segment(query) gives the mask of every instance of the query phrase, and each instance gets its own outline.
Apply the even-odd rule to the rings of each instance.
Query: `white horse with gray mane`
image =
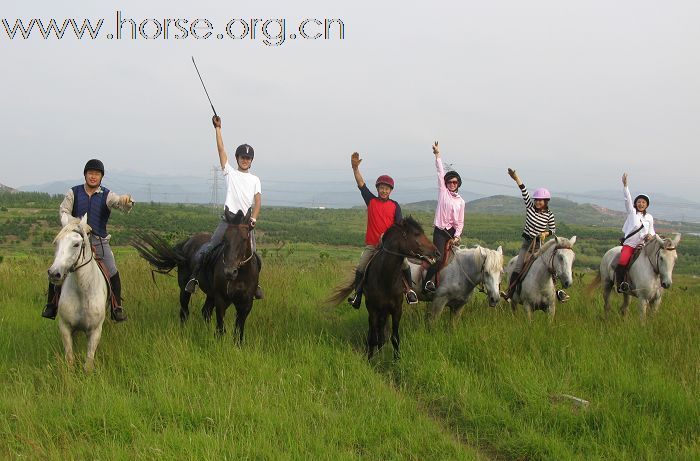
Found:
[[[66,361],[72,366],[74,362],[73,345],[73,336],[76,331],[84,331],[87,337],[87,353],[84,367],[87,372],[93,370],[95,353],[101,337],[103,323],[105,318],[108,298],[108,288],[107,283],[92,253],[89,237],[91,229],[87,222],[87,214],[82,219],[72,218],[58,234],[54,240],[56,248],[54,261],[48,270],[48,276],[51,283],[62,286],[58,306],[59,328],[63,341]]]
[[[672,284],[672,274],[677,257],[676,248],[681,238],[681,234],[675,234],[673,238],[662,238],[657,235],[642,248],[640,256],[629,266],[628,273],[632,287],[631,293],[623,293],[623,303],[620,309],[621,315],[626,315],[630,300],[630,294],[638,298],[640,319],[644,322],[648,307],[652,314],[656,312],[660,303],[664,289],[670,288]],[[605,253],[601,262],[599,277],[591,285],[603,282],[603,294],[605,313],[609,314],[610,308],[609,297],[614,285],[615,269],[621,250],[621,246],[616,246]]]
[[[500,301],[500,282],[503,269],[503,254],[500,245],[495,251],[478,245],[473,248],[455,248],[453,256],[446,267],[440,270],[439,277],[440,283],[432,298],[432,305],[427,315],[428,320],[432,323],[440,316],[445,306],[450,306],[453,325],[459,318],[465,305],[476,287],[487,294],[489,304],[492,308]],[[417,286],[423,286],[424,271],[421,265],[410,262],[413,282]],[[424,301],[431,301],[420,293],[419,298]]]
[[[569,238],[556,237],[543,244],[533,257],[535,258],[526,274],[520,282],[521,286],[515,292],[510,300],[512,309],[515,313],[518,303],[523,305],[530,320],[532,316],[532,310],[541,309],[547,312],[552,321],[556,310],[555,278],[559,280],[564,288],[568,288],[572,283],[572,268],[575,258],[573,247],[576,241],[576,236]],[[518,257],[513,257],[506,268],[509,280]]]

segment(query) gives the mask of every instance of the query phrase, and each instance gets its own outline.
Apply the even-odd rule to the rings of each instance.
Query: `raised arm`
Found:
[[[364,186],[365,182],[359,170],[359,166],[362,160],[359,156],[359,153],[355,152],[351,155],[351,164],[355,179],[357,184],[360,188]]]
[[[228,157],[224,147],[221,130],[221,118],[216,115],[212,117],[212,121],[215,128],[216,134],[216,140],[218,153],[220,161],[221,168],[224,169],[228,161]]]
[[[433,153],[435,156],[437,175],[439,189],[446,189],[446,186],[444,182],[444,168],[441,157],[439,148],[437,140],[432,146]]]
[[[534,206],[534,204],[531,199],[529,193],[521,180],[514,169],[508,168],[508,172],[509,176],[513,179],[521,190],[521,194],[527,208]]]
[[[632,198],[628,188],[628,176],[625,172],[622,177],[623,189],[625,201],[625,207],[627,212],[633,214],[637,212],[632,202]]]

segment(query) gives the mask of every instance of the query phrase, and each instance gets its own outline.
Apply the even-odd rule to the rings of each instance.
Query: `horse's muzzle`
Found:
[[[63,281],[64,277],[61,273],[60,271],[54,270],[49,269],[47,272],[49,280],[49,281],[55,285],[60,283]]]
[[[665,281],[661,283],[662,287],[665,289],[669,289],[671,286],[671,282],[667,282]]]
[[[563,280],[561,283],[564,288],[569,288],[571,286],[572,282],[568,280]]]

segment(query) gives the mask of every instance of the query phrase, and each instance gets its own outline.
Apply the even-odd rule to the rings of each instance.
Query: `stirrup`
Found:
[[[431,280],[429,280],[425,283],[424,287],[424,291],[432,293],[436,291],[436,287],[435,283]]]
[[[418,303],[418,299],[417,294],[411,289],[406,292],[406,299],[408,304],[416,304]]]
[[[54,320],[57,314],[58,308],[56,304],[52,303],[47,303],[45,307],[42,312],[41,316],[48,319]]]
[[[356,292],[353,296],[349,297],[348,300],[349,304],[356,309],[359,309],[361,306],[361,296],[360,294]]]
[[[127,316],[122,306],[115,306],[111,311],[111,319],[117,322],[122,322],[126,320],[127,320]]]
[[[630,287],[628,282],[626,281],[622,281],[619,285],[617,289],[617,292],[620,293],[627,293],[630,291]]]
[[[570,297],[565,291],[560,289],[561,290],[557,290],[556,295],[558,300],[562,303],[563,303],[569,300],[571,298]]]
[[[191,294],[193,294],[196,290],[197,285],[198,287],[198,280],[195,278],[191,278],[187,283],[185,287],[185,291]]]
[[[254,299],[258,299],[259,300],[264,298],[264,294],[261,286],[259,285],[257,285],[254,296]]]

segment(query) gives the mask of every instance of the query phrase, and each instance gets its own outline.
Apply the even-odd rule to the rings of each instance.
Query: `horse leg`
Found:
[[[224,335],[226,330],[225,327],[224,320],[226,309],[228,305],[226,302],[221,299],[217,299],[215,302],[216,310],[216,318],[217,322],[215,334],[220,337]]]
[[[201,311],[203,317],[206,323],[210,323],[213,309],[214,305],[214,298],[211,296],[207,295],[206,299]]]
[[[392,316],[392,332],[391,341],[393,348],[393,352],[394,360],[400,360],[400,346],[399,327],[402,311],[399,307],[399,309],[395,310]]]
[[[84,367],[85,371],[89,373],[93,371],[94,367],[94,361],[96,350],[100,341],[101,336],[102,332],[102,324],[100,324],[87,334],[87,348],[86,361]]]
[[[367,340],[367,350],[368,360],[372,358],[374,351],[377,346],[378,340],[377,336],[378,324],[378,320],[377,316],[376,311],[368,309],[369,315],[368,321],[369,325]]]
[[[238,341],[241,346],[243,343],[245,322],[252,308],[253,301],[252,299],[240,305],[236,305],[236,326],[235,330],[238,331],[239,335]]]
[[[645,299],[643,298],[639,298],[639,310],[640,320],[643,324],[646,320],[646,315],[649,302]]]
[[[524,302],[523,305],[524,308],[528,319],[530,321],[532,321],[532,307],[529,302]]]
[[[189,316],[189,302],[191,297],[191,293],[189,293],[182,288],[180,290],[180,317],[181,323],[186,322]]]
[[[628,309],[630,301],[630,295],[624,292],[623,297],[623,303],[620,308],[620,312],[621,316],[625,317],[627,314]]]
[[[659,292],[650,300],[649,307],[649,311],[650,315],[653,315],[657,313],[661,300],[662,296]]]
[[[61,333],[62,338],[64,347],[64,353],[65,359],[70,368],[74,365],[73,342],[73,337],[72,332],[68,325],[62,320],[59,323],[59,329]]]
[[[552,323],[554,319],[556,310],[556,302],[552,301],[550,305],[548,306],[546,311],[547,311],[549,322]]]
[[[610,302],[609,298],[613,288],[613,284],[609,284],[606,280],[603,283],[603,290],[604,310],[606,318],[608,317],[610,310]]]
[[[434,299],[432,303],[431,308],[426,314],[426,319],[429,327],[433,327],[440,316],[448,300],[446,296],[439,296]]]
[[[456,308],[451,309],[451,326],[453,330],[457,327],[459,319],[460,319],[462,314],[464,310],[465,304],[462,304],[462,305]]]

